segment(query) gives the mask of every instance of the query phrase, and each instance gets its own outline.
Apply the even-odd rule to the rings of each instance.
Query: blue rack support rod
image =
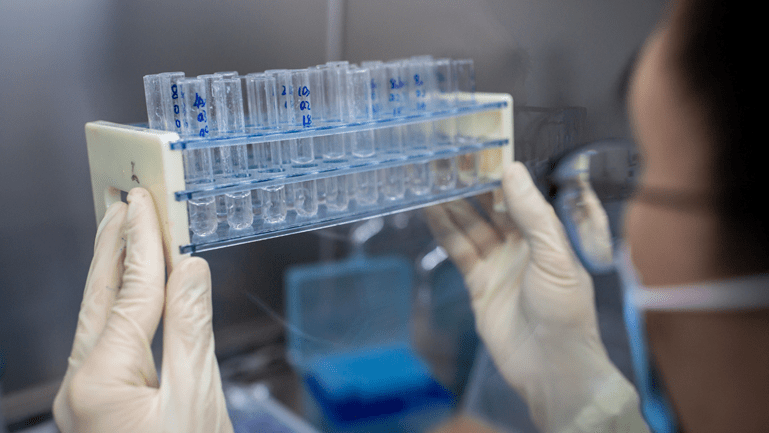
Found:
[[[509,94],[475,93],[475,104],[449,113],[445,111],[397,121],[359,123],[332,129],[299,130],[265,136],[243,134],[224,139],[186,140],[176,133],[102,121],[86,123],[86,137],[97,224],[101,221],[109,205],[121,200],[121,193],[136,187],[146,188],[153,198],[158,215],[169,269],[192,253],[313,230],[418,208],[494,190],[495,204],[499,210],[504,206],[499,188],[504,167],[513,161],[513,99]],[[187,201],[195,198],[258,189],[283,184],[288,185],[348,176],[359,176],[384,169],[429,163],[456,157],[460,162],[463,155],[472,155],[477,165],[477,181],[460,187],[442,190],[436,189],[430,194],[407,197],[403,200],[385,201],[382,197],[378,204],[353,206],[340,213],[322,206],[318,214],[310,218],[299,215],[287,218],[279,223],[255,223],[249,230],[232,230],[227,223],[220,223],[216,233],[202,237],[190,233]],[[329,164],[322,169],[298,169],[287,175],[268,175],[191,190],[185,182],[183,149],[250,144],[331,135],[330,139],[361,130],[390,128],[420,122],[432,122],[437,126],[451,124],[472,140],[440,149],[407,153],[396,157],[354,158],[345,163]],[[455,123],[441,121],[448,118],[456,119]]]

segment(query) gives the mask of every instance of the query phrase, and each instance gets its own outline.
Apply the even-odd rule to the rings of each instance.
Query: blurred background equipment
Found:
[[[424,432],[451,414],[452,396],[432,376],[428,366],[418,355],[411,341],[413,327],[411,306],[414,280],[412,264],[403,257],[393,256],[366,257],[363,251],[365,243],[379,233],[384,226],[382,219],[378,218],[355,225],[349,236],[353,243],[352,255],[348,259],[324,264],[288,268],[287,275],[288,356],[302,378],[304,415],[325,431],[355,432]]]

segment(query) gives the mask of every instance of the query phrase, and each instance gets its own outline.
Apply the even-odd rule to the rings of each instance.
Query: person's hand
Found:
[[[571,214],[566,216],[573,222],[582,253],[588,261],[597,270],[603,270],[613,266],[613,244],[607,215],[596,194],[589,182],[582,179],[577,179],[577,188],[570,192],[567,199],[571,201],[570,210]]]
[[[226,408],[217,361],[214,354],[210,275],[207,263],[199,258],[188,258],[177,265],[165,284],[165,266],[159,226],[152,199],[146,190],[137,188],[128,193],[128,205],[117,203],[110,206],[97,231],[94,256],[88,276],[68,368],[53,407],[55,420],[62,433],[82,432],[233,432]],[[150,347],[162,314],[164,318],[162,368],[159,382]]]
[[[490,221],[482,217],[469,202],[461,200],[426,209],[432,232],[461,271],[470,293],[478,331],[502,375],[527,401],[534,422],[544,431],[588,431],[609,421],[644,426],[637,408],[637,395],[609,359],[601,342],[597,326],[592,280],[573,253],[554,210],[544,199],[534,185],[525,167],[515,162],[506,171],[502,182],[507,213],[494,212],[488,205]],[[623,418],[629,412],[631,420]]]

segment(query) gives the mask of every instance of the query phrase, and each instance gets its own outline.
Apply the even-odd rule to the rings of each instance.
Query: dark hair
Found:
[[[746,272],[769,270],[769,239],[765,225],[769,218],[769,205],[765,204],[769,175],[769,143],[761,138],[767,135],[768,124],[764,109],[759,104],[764,103],[764,68],[760,66],[760,53],[765,50],[758,43],[764,41],[764,19],[758,11],[742,3],[723,0],[682,0],[671,17],[671,29],[677,42],[673,65],[682,73],[687,90],[703,108],[710,135],[715,167],[715,203],[720,219],[720,253],[718,258],[728,269]]]

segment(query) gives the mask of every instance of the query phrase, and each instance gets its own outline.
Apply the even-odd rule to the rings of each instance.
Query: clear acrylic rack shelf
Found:
[[[455,107],[451,109],[398,118],[288,131],[254,131],[236,136],[182,139],[175,132],[152,130],[139,126],[122,125],[103,121],[91,122],[85,126],[97,222],[101,220],[108,206],[121,199],[121,193],[138,186],[146,188],[153,197],[158,214],[169,267],[190,254],[260,240],[333,226],[414,209],[495,190],[499,187],[503,167],[513,161],[512,97],[506,94],[476,93],[474,104]],[[273,223],[260,219],[258,202],[254,208],[254,224],[247,229],[232,230],[226,222],[220,222],[215,232],[207,236],[193,235],[190,230],[187,201],[242,191],[256,191],[266,188],[334,178],[341,179],[348,176],[418,165],[430,166],[438,162],[456,159],[461,165],[463,156],[474,164],[475,174],[469,178],[459,176],[455,184],[448,188],[433,187],[425,193],[417,194],[408,189],[402,197],[391,199],[382,194],[372,202],[362,205],[353,196],[344,210],[335,210],[321,201],[314,216],[301,216],[289,209],[284,220]],[[322,161],[282,172],[254,172],[250,177],[234,182],[216,184],[199,188],[188,188],[185,184],[183,150],[236,145],[266,143],[313,137],[332,136],[369,130],[403,127],[431,121],[440,130],[442,121],[456,118],[463,139],[452,143],[405,150],[397,154],[377,154],[371,157],[329,162]]]

